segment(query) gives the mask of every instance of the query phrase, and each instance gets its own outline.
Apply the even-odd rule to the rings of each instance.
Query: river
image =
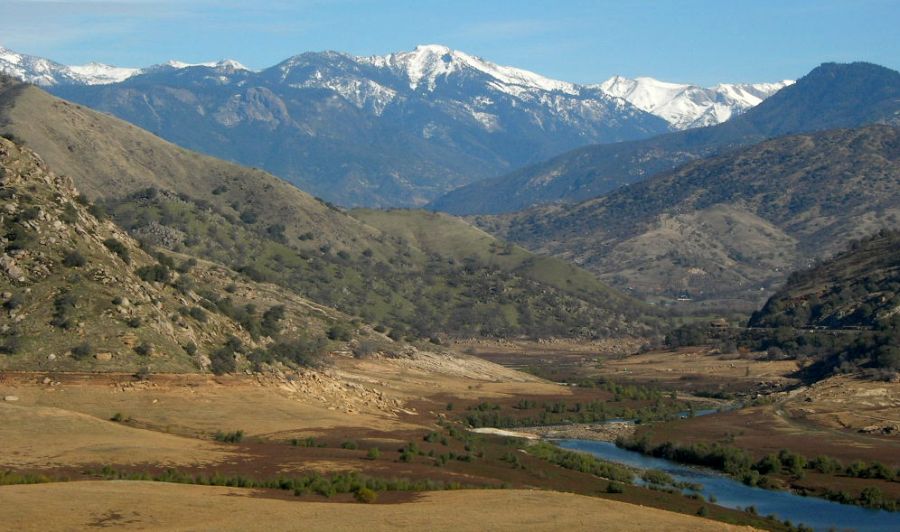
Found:
[[[800,523],[818,530],[828,530],[832,528],[844,530],[873,531],[900,530],[900,512],[867,509],[859,506],[847,505],[812,497],[805,497],[785,491],[775,491],[751,487],[710,469],[688,466],[619,448],[610,442],[568,439],[555,441],[560,447],[589,453],[599,458],[641,469],[657,469],[667,472],[678,481],[695,483],[703,486],[700,493],[707,498],[711,495],[717,499],[716,505],[731,508],[743,508],[754,506],[760,515],[774,514],[780,520],[789,520],[796,525]]]

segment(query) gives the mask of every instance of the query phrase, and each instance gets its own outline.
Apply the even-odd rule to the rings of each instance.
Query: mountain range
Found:
[[[0,71],[43,86],[58,96],[116,115],[179,145],[247,165],[263,168],[322,198],[347,206],[420,206],[453,189],[533,163],[583,145],[633,140],[720,120],[747,110],[785,84],[720,85],[711,89],[662,83],[645,77],[632,81],[617,77],[600,84],[582,85],[554,80],[524,70],[503,66],[440,45],[423,45],[412,51],[366,57],[330,52],[300,54],[256,73],[231,60],[194,64],[175,61],[141,69],[112,67],[96,63],[74,68],[0,48]]]
[[[469,214],[510,212],[549,202],[578,202],[601,195],[686,163],[779,136],[833,128],[854,127],[871,123],[900,124],[900,72],[869,63],[826,63],[814,69],[795,83],[784,88],[755,107],[718,125],[677,132],[642,140],[589,146],[577,149],[546,161],[497,178],[480,181],[453,191],[431,203],[430,208],[456,214]]]

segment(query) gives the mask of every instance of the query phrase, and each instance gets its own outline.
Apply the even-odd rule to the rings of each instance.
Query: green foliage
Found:
[[[327,331],[327,335],[329,339],[337,341],[349,341],[352,337],[352,329],[347,323],[339,322],[331,326]]]
[[[83,360],[88,358],[94,354],[95,350],[91,344],[87,342],[82,342],[84,343],[79,344],[71,349],[72,356],[77,360]]]
[[[377,492],[367,487],[363,486],[355,491],[354,495],[355,499],[359,502],[368,504],[376,502],[378,496]]]
[[[633,475],[629,469],[612,463],[601,460],[587,454],[574,452],[562,449],[546,442],[540,442],[527,448],[528,454],[549,462],[564,468],[591,474],[614,481],[630,484],[633,480]]]
[[[171,272],[168,266],[159,263],[157,264],[138,268],[137,273],[142,280],[148,282],[152,282],[167,283],[171,278]]]
[[[73,250],[65,254],[62,261],[63,265],[67,267],[81,267],[85,265],[87,261],[83,255],[77,250]]]
[[[379,458],[381,454],[379,448],[375,447],[373,447],[368,449],[367,455],[367,459],[371,460],[375,460]]]
[[[114,238],[109,238],[103,241],[104,246],[117,255],[121,260],[127,264],[131,263],[130,253],[127,247],[120,241]]]
[[[153,351],[153,346],[146,342],[144,342],[134,347],[135,353],[143,357],[147,357],[151,355]]]
[[[217,431],[214,435],[214,439],[217,441],[227,443],[238,443],[242,441],[244,437],[244,430],[237,430],[235,431],[224,432],[222,431]]]

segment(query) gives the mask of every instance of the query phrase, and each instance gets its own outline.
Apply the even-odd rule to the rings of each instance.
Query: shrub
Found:
[[[72,348],[71,351],[74,358],[78,360],[82,360],[94,354],[94,348],[89,342],[85,342]]]
[[[198,349],[197,345],[192,341],[189,341],[184,347],[185,352],[189,355],[193,356],[197,353]]]
[[[341,444],[341,448],[351,450],[356,450],[358,447],[357,443],[354,441],[347,440],[349,441],[345,441]]]
[[[367,487],[362,486],[354,494],[355,499],[359,502],[368,504],[376,502],[378,496],[377,492]]]
[[[236,368],[236,362],[234,350],[226,346],[215,350],[210,356],[211,362],[210,368],[214,374],[220,375],[228,373],[234,372]]]
[[[206,312],[200,307],[194,307],[189,308],[188,314],[194,319],[201,323],[206,323],[208,319]]]
[[[141,267],[137,271],[138,276],[145,282],[156,282],[163,283],[168,282],[171,278],[171,272],[168,266],[159,263],[154,265]]]
[[[617,494],[624,493],[625,489],[623,483],[613,481],[608,483],[606,488],[606,492],[612,494]]]
[[[227,443],[238,443],[243,440],[244,434],[243,430],[238,430],[236,431],[228,432],[218,431],[215,433],[214,438],[217,441]]]
[[[86,264],[86,260],[84,256],[80,254],[77,250],[65,253],[62,262],[64,266],[69,267],[81,267]]]
[[[379,448],[375,447],[373,447],[368,450],[367,455],[367,459],[371,460],[375,460],[379,458],[381,453],[380,452]]]
[[[339,341],[349,341],[351,338],[351,329],[348,324],[344,323],[336,323],[329,328],[327,332],[328,339]]]
[[[130,254],[128,248],[121,242],[114,238],[107,238],[103,243],[107,248],[118,256],[122,260],[127,264],[130,264],[131,262]]]
[[[22,340],[17,336],[8,336],[0,345],[0,354],[13,355],[21,351],[22,347]]]
[[[134,348],[135,353],[142,357],[146,357],[151,355],[153,351],[153,346],[147,342],[143,342]]]
[[[354,357],[362,359],[371,357],[373,355],[378,351],[378,347],[376,343],[368,340],[363,340],[356,346],[352,350]]]

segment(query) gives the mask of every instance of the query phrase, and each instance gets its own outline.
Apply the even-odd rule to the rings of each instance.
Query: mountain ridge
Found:
[[[884,125],[875,125],[854,129],[843,129],[781,137],[688,164],[602,196],[573,205],[542,206],[507,215],[475,217],[475,221],[486,230],[540,253],[551,254],[581,265],[613,285],[649,299],[672,302],[677,299],[748,302],[744,309],[752,308],[784,279],[785,273],[840,250],[848,240],[900,225],[900,128]]]
[[[835,128],[860,126],[871,123],[900,124],[900,72],[873,64],[857,62],[847,64],[825,63],[748,111],[718,125],[671,133],[648,139],[583,147],[503,176],[474,183],[451,192],[431,202],[428,208],[460,215],[513,212],[541,203],[583,201],[689,162],[782,135]]]

